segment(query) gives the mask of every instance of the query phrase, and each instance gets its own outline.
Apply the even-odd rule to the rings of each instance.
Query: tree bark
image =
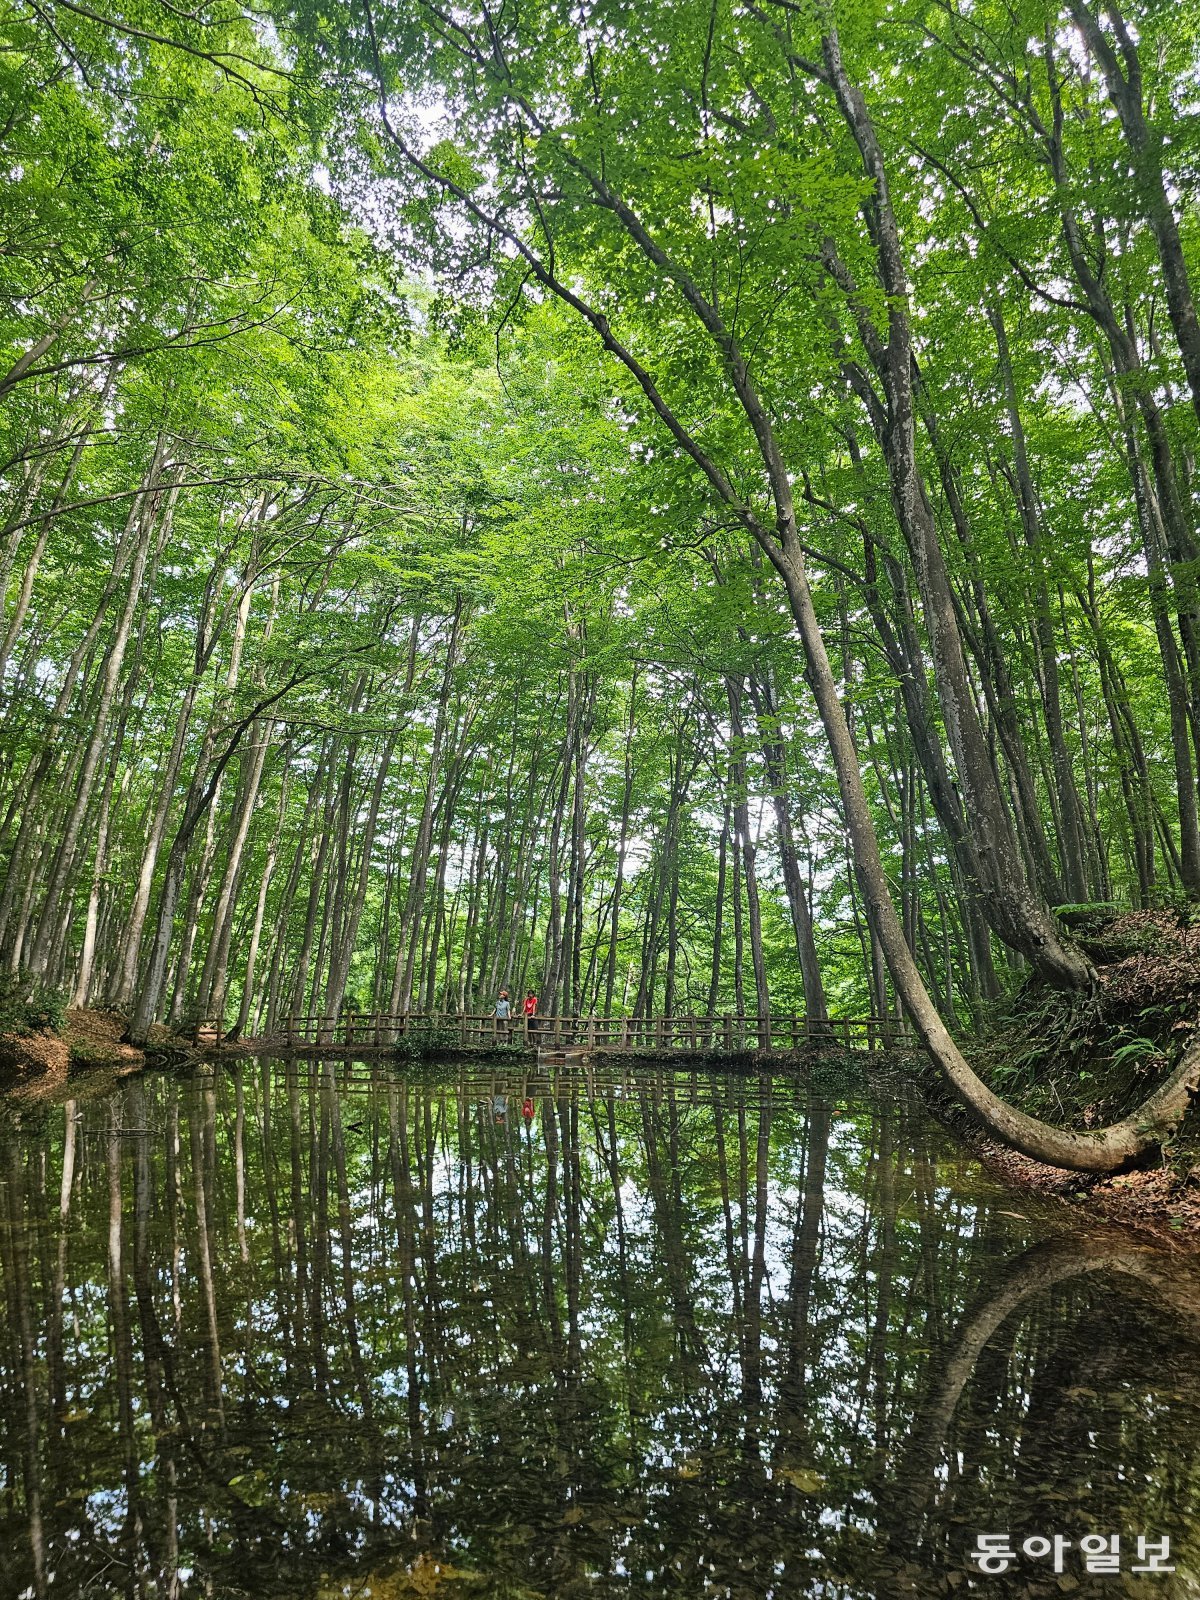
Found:
[[[872,413],[888,470],[893,505],[916,571],[935,669],[939,699],[973,835],[983,906],[990,924],[1009,945],[1024,955],[1042,978],[1060,989],[1091,989],[1096,977],[1089,961],[1062,941],[1049,913],[1027,879],[1007,811],[992,766],[969,679],[950,580],[919,469],[916,452],[912,338],[908,310],[908,284],[898,226],[892,208],[885,160],[863,95],[845,72],[837,30],[831,29],[822,38],[825,73],[874,187],[867,208],[882,289],[888,295],[888,339],[882,345],[863,312],[859,324],[884,384],[887,403],[885,419]]]

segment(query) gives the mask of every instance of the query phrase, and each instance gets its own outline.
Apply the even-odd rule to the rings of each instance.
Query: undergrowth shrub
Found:
[[[9,974],[0,976],[0,1034],[4,1033],[23,1036],[42,1031],[60,1032],[65,1022],[65,1006],[61,998],[52,991]]]

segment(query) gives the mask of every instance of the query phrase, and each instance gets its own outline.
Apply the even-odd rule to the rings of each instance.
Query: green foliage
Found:
[[[1097,901],[1074,904],[1064,904],[1053,907],[1055,913],[1067,927],[1074,929],[1086,929],[1100,925],[1111,920],[1120,908],[1113,902]]]
[[[60,996],[38,984],[9,974],[1,974],[0,979],[0,1034],[28,1035],[37,1032],[59,1033],[65,1024],[65,1004]]]
[[[398,1060],[418,1060],[440,1057],[452,1052],[458,1047],[460,1040],[458,1029],[451,1026],[444,1026],[422,1020],[408,1023],[402,1036],[392,1044],[391,1053]]]
[[[1161,1050],[1159,1045],[1153,1038],[1138,1036],[1128,1040],[1113,1051],[1111,1057],[1112,1064],[1117,1067],[1126,1067],[1145,1062],[1152,1058],[1161,1059]]]
[[[120,1049],[116,1045],[95,1039],[73,1037],[69,1042],[69,1058],[71,1065],[87,1068],[115,1065],[122,1060]]]

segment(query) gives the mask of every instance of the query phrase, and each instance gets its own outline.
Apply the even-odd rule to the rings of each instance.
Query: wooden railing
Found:
[[[895,1019],[873,1017],[816,1019],[799,1016],[759,1016],[728,1014],[712,1017],[684,1016],[639,1018],[604,1018],[592,1016],[551,1016],[498,1018],[491,1014],[410,1012],[401,1014],[344,1012],[338,1015],[287,1019],[280,1034],[290,1048],[326,1044],[350,1047],[384,1047],[421,1036],[445,1048],[480,1048],[513,1043],[532,1049],[653,1052],[797,1049],[809,1043],[871,1050],[893,1044],[899,1031]]]

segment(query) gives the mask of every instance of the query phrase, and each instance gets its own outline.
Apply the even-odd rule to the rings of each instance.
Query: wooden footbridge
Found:
[[[287,1019],[267,1043],[293,1050],[310,1050],[324,1046],[350,1051],[421,1047],[428,1052],[485,1050],[512,1045],[531,1052],[568,1052],[642,1054],[649,1055],[786,1051],[818,1046],[866,1051],[889,1048],[902,1032],[895,1018],[864,1017],[819,1019],[793,1015],[746,1015],[647,1017],[545,1016],[502,1019],[490,1014],[438,1012],[368,1013],[344,1012],[336,1016],[317,1015]],[[213,1042],[220,1043],[223,1035],[217,1028]]]

